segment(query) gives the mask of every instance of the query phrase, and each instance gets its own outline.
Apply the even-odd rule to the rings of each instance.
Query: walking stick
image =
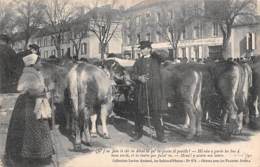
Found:
[[[147,110],[148,120],[148,126],[150,130],[150,134],[149,132],[151,138],[152,136],[152,128],[150,119],[151,119],[150,111],[149,102],[148,86],[147,82],[146,81],[145,83],[145,87],[146,95],[147,98],[146,99]]]
[[[54,105],[53,90],[51,92],[51,105],[52,111],[51,109],[52,114],[51,112],[52,118],[52,122],[51,120],[52,124],[52,133],[53,145],[55,152],[55,157],[54,164],[55,162],[54,166],[59,167],[58,154],[57,148],[56,145],[57,142],[55,134],[56,129],[55,126],[55,118]]]

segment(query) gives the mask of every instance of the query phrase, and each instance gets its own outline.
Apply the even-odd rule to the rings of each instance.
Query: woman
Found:
[[[40,72],[34,66],[39,63],[39,47],[34,44],[29,46],[32,54],[26,55],[23,59],[25,66],[23,74],[30,73],[36,74],[39,79],[37,83],[32,82],[30,86],[22,87],[18,83],[18,90],[22,93],[18,99],[15,106],[10,123],[7,138],[6,151],[9,162],[11,162],[10,166],[15,163],[15,165],[20,164],[24,164],[21,166],[38,166],[40,162],[42,165],[51,162],[51,157],[54,153],[54,152],[48,120],[50,117],[50,106],[47,99],[46,94],[46,88],[43,77]],[[23,77],[27,75],[21,75],[19,82],[21,82],[29,78]]]

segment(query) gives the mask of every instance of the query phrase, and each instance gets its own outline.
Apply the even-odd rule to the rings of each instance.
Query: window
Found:
[[[47,38],[44,38],[44,46],[47,46]]]
[[[44,51],[44,58],[48,58],[48,51]]]
[[[137,35],[137,44],[139,44],[141,40],[141,37],[139,32]]]
[[[81,54],[84,55],[86,54],[87,50],[87,44],[86,43],[82,43],[81,46]]]
[[[199,52],[199,48],[200,47],[196,46],[194,48],[194,54],[196,59],[198,59],[200,57]]]
[[[127,37],[127,44],[130,45],[131,43],[131,36],[129,34]]]
[[[61,40],[62,45],[64,42],[65,44],[64,35],[64,34],[61,34],[61,38],[60,36]]]
[[[202,24],[197,24],[199,25],[194,26],[193,31],[193,36],[196,40],[196,38],[201,38],[202,36]]]
[[[173,19],[173,10],[169,10],[168,13],[168,17],[171,19]]]
[[[213,36],[215,37],[219,35],[219,25],[217,23],[213,23]]]
[[[255,50],[256,48],[256,40],[255,33],[247,33],[246,40],[246,49],[249,51]]]
[[[51,42],[51,46],[55,45],[55,40],[52,36]]]
[[[61,56],[64,56],[64,49],[61,49]]]
[[[182,48],[182,56],[183,58],[186,57],[186,48]]]
[[[146,39],[147,41],[151,41],[151,34],[149,33],[146,34]]]
[[[54,56],[56,55],[56,50],[54,48],[51,53],[51,55],[55,55]]]
[[[181,40],[187,39],[186,38],[186,28],[184,27],[181,34]]]
[[[136,25],[139,25],[140,23],[140,16],[137,16],[136,19]]]
[[[160,32],[156,32],[155,36],[156,34],[155,38],[156,36],[156,42],[160,42],[161,34]]]
[[[158,11],[156,19],[157,23],[160,22],[161,16],[161,15]]]
[[[37,45],[41,47],[42,45],[41,39],[38,39],[37,41]]]

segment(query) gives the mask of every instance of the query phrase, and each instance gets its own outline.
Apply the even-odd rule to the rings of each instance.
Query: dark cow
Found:
[[[194,137],[194,135],[200,135],[202,131],[201,126],[202,112],[201,101],[202,77],[202,73],[198,71],[194,70],[192,66],[188,64],[173,64],[169,63],[163,67],[162,67],[161,71],[165,97],[173,99],[172,103],[178,103],[182,104],[184,110],[183,112],[187,113],[190,119],[190,131],[187,137],[189,139]]]
[[[252,61],[249,63],[252,69],[252,85],[253,85],[251,90],[250,91],[251,96],[250,105],[250,124],[252,128],[258,128],[260,127],[258,121],[257,123],[257,118],[259,118],[259,106],[260,88],[260,56],[258,55],[253,57],[252,56]]]
[[[242,130],[243,112],[247,115],[248,111],[248,94],[249,88],[251,84],[251,71],[248,65],[244,63],[239,64],[235,62],[229,61],[222,61],[217,63],[210,62],[202,65],[195,65],[197,70],[201,70],[204,76],[202,96],[205,105],[203,109],[207,112],[209,112],[212,117],[221,117],[223,127],[228,134],[234,133],[238,133]],[[216,103],[212,105],[212,100],[213,101],[217,101],[218,105]],[[219,106],[218,110],[214,110],[215,106]],[[211,113],[210,110],[217,113]],[[206,105],[210,103],[211,105]]]

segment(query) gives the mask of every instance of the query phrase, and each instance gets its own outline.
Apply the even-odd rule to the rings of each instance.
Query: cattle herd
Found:
[[[168,104],[174,105],[178,103],[182,106],[182,110],[187,116],[187,124],[189,121],[189,133],[188,138],[201,134],[202,130],[201,125],[202,119],[209,121],[213,120],[217,117],[221,118],[220,125],[227,134],[240,134],[243,127],[259,115],[258,108],[258,97],[260,94],[260,59],[253,59],[236,62],[231,60],[217,62],[197,63],[176,63],[169,61],[162,63],[161,68],[162,81],[164,89],[164,96]],[[36,66],[42,73],[46,81],[47,87],[52,94],[51,99],[55,104],[60,103],[67,105],[66,118],[67,128],[71,128],[75,131],[74,148],[79,150],[82,141],[89,144],[91,137],[96,135],[96,124],[97,114],[100,114],[102,129],[102,136],[105,138],[111,138],[106,125],[107,117],[113,110],[113,91],[117,83],[124,84],[130,87],[134,87],[134,83],[131,79],[131,69],[127,69],[121,66],[117,61],[111,60],[104,60],[101,64],[97,65],[90,63],[78,61],[76,62],[66,57],[61,59],[51,59],[43,60],[41,64]],[[37,82],[37,77],[22,74],[18,83],[19,91],[28,91],[32,88],[28,82]],[[124,89],[123,93],[127,101],[131,89]],[[217,98],[218,105],[212,103]],[[92,124],[91,129],[89,127],[89,120]]]

